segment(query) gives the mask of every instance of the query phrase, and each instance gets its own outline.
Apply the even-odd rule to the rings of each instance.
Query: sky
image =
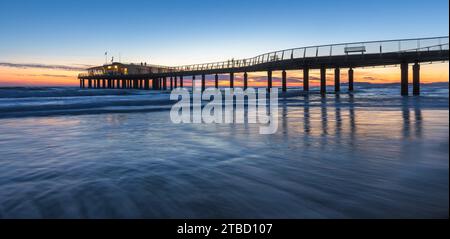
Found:
[[[356,0],[274,1],[218,0],[214,1],[198,0],[183,1],[179,0],[132,0],[128,1],[80,0],[76,1],[46,0],[2,0],[0,7],[0,86],[57,85],[77,85],[76,75],[89,66],[100,65],[105,62],[104,52],[123,62],[147,62],[153,64],[174,66],[252,57],[270,51],[313,45],[360,41],[445,36],[449,36],[449,0],[388,0],[366,1]],[[377,83],[398,81],[397,69],[393,67],[386,69],[360,69],[359,74],[362,81],[370,79]],[[448,62],[425,67],[432,73],[422,73],[427,82],[443,81],[448,83]],[[294,72],[289,74],[292,78],[301,77],[300,73]]]

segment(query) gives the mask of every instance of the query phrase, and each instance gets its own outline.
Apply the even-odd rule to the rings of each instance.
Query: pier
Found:
[[[359,42],[314,46],[289,49],[262,54],[252,58],[233,60],[211,63],[198,64],[172,67],[142,64],[130,64],[114,63],[88,69],[88,73],[78,75],[80,82],[80,88],[112,88],[158,90],[166,90],[184,86],[184,80],[190,80],[193,86],[200,79],[202,91],[206,89],[206,75],[214,75],[215,87],[219,87],[218,80],[220,75],[229,75],[229,87],[234,88],[234,75],[238,73],[244,73],[244,89],[248,88],[248,72],[267,72],[267,88],[269,91],[272,87],[272,71],[282,71],[282,92],[286,92],[289,87],[287,83],[288,71],[303,70],[303,91],[310,92],[309,71],[315,69],[320,70],[320,93],[324,96],[327,92],[326,72],[334,69],[334,92],[339,93],[341,89],[341,69],[347,69],[348,83],[348,92],[354,91],[354,71],[361,67],[369,67],[393,65],[398,65],[401,69],[400,81],[401,89],[400,95],[409,96],[409,71],[412,67],[412,75],[413,95],[420,95],[420,63],[449,61],[449,36],[440,37]]]

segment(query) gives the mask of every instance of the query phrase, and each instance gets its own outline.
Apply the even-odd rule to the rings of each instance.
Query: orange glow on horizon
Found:
[[[0,67],[0,86],[74,86],[79,85],[77,78],[78,72],[65,70],[48,69],[36,68],[24,68],[4,67]]]
[[[79,82],[77,76],[79,72],[66,70],[47,69],[37,68],[26,68],[0,67],[0,86],[78,86]],[[355,68],[355,83],[364,82],[376,84],[385,83],[400,83],[400,67],[389,66],[385,68],[380,67],[374,68]],[[449,82],[449,65],[447,61],[446,63],[424,64],[421,65],[421,83]],[[253,72],[248,74],[249,86],[260,87],[267,87],[267,72]],[[287,71],[288,87],[299,87],[303,85],[302,81],[303,75],[301,70]],[[319,70],[310,70],[310,86],[318,86],[320,75]],[[277,87],[281,87],[281,71],[273,71],[273,86]],[[334,69],[327,69],[327,85],[334,85]],[[243,87],[243,73],[235,73],[235,86],[239,87]],[[228,75],[221,75],[219,82],[220,87],[229,86]],[[341,83],[347,83],[347,69],[341,69]],[[191,77],[185,77],[184,81],[186,86],[190,85]],[[210,76],[207,82],[207,86],[213,86],[214,82]],[[412,71],[410,66],[410,81],[412,81]]]

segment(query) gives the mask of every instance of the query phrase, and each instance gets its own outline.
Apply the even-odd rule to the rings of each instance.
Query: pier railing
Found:
[[[442,50],[449,50],[449,36],[444,37],[424,38],[380,41],[374,41],[347,43],[325,45],[313,46],[289,49],[262,54],[255,57],[235,60],[233,59],[225,61],[212,63],[197,64],[174,67],[171,69],[176,72],[205,70],[224,69],[232,68],[249,67],[255,65],[279,61],[308,58],[327,57],[349,55],[379,54],[401,52],[421,51]]]

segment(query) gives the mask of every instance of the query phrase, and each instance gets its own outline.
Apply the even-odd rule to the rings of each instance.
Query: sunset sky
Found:
[[[360,41],[426,37],[447,36],[449,27],[449,0],[389,0],[367,1],[354,0],[332,1],[302,1],[298,0],[258,1],[232,0],[224,1],[182,1],[178,0],[142,1],[88,0],[72,1],[42,0],[37,1],[1,1],[0,14],[0,86],[55,86],[78,85],[76,77],[86,67],[103,64],[105,51],[123,62],[143,62],[171,66],[245,58],[276,50],[313,45]],[[355,70],[356,81],[378,83],[399,81],[400,75],[398,67]],[[449,82],[448,62],[422,66],[422,82]],[[301,71],[288,72],[291,85],[300,84]],[[250,75],[250,82],[257,84],[266,73],[255,73]],[[281,72],[274,72],[275,80],[281,76]],[[342,73],[344,83],[346,75],[345,69]],[[319,72],[312,72],[313,79]]]

